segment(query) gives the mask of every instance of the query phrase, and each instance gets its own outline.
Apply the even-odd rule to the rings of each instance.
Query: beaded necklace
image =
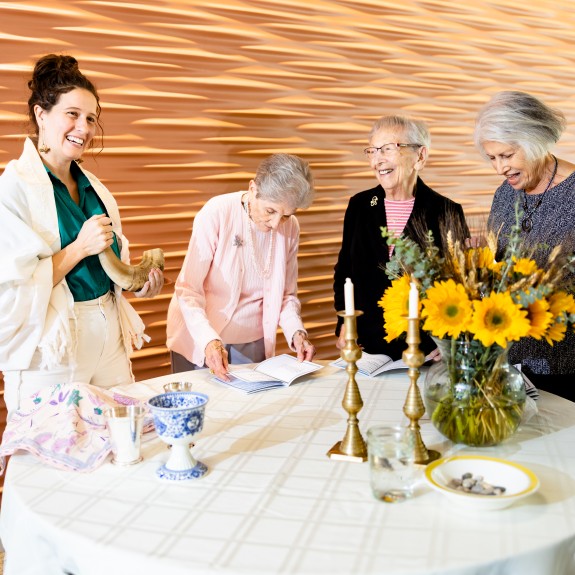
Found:
[[[257,257],[254,245],[254,228],[251,217],[249,200],[246,200],[242,202],[243,206],[248,219],[249,232],[246,237],[248,249],[253,265],[260,277],[266,279],[271,276],[272,266],[272,258],[275,241],[276,230],[271,230],[270,239],[264,268],[261,263],[258,257]]]
[[[527,193],[523,189],[523,210],[524,214],[522,219],[521,226],[524,232],[530,232],[533,226],[532,216],[542,203],[544,195],[550,188],[556,175],[558,167],[558,161],[556,157],[552,156],[554,159],[554,169],[550,179],[543,193],[539,197],[533,208],[528,212]]]

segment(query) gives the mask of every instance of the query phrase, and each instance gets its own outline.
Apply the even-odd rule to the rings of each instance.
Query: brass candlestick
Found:
[[[420,428],[418,421],[425,414],[425,409],[417,382],[420,373],[419,368],[423,363],[426,358],[419,348],[420,339],[419,328],[419,318],[414,318],[408,318],[407,348],[403,353],[402,358],[405,364],[409,367],[408,371],[408,375],[410,379],[410,384],[405,402],[403,408],[403,412],[410,419],[409,429],[413,436],[415,448],[415,463],[425,465],[439,458],[441,454],[436,451],[427,449],[421,437]]]
[[[348,379],[342,403],[344,410],[348,413],[347,428],[344,438],[330,449],[327,454],[330,458],[334,459],[358,462],[367,461],[367,447],[359,429],[357,414],[363,407],[363,402],[355,377],[357,370],[356,362],[361,358],[362,353],[361,348],[356,344],[357,332],[356,317],[364,312],[355,310],[354,315],[346,315],[344,311],[336,314],[344,319],[346,345],[341,351],[341,356],[347,363],[346,370],[348,374]]]

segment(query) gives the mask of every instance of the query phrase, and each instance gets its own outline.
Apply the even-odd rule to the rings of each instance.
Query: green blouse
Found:
[[[77,183],[79,195],[79,204],[77,205],[72,199],[65,184],[55,176],[46,168],[53,185],[62,249],[74,241],[77,237],[84,223],[93,215],[106,213],[104,205],[96,193],[86,176],[75,162],[71,162],[71,174]],[[103,270],[97,254],[83,259],[66,275],[66,280],[75,301],[85,301],[97,298],[105,294],[113,288],[113,283]],[[116,236],[111,247],[118,257],[120,253]]]

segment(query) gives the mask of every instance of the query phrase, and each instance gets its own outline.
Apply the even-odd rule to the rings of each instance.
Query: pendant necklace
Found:
[[[275,230],[271,230],[270,235],[270,239],[264,268],[256,255],[255,247],[253,223],[251,218],[249,200],[247,200],[242,204],[247,215],[248,220],[249,232],[247,235],[247,245],[253,265],[260,277],[266,279],[271,276],[272,266],[272,257],[275,240]]]
[[[554,159],[554,169],[550,179],[544,191],[539,197],[533,208],[529,212],[527,202],[527,193],[523,189],[523,210],[524,214],[522,219],[521,226],[524,232],[530,232],[533,226],[532,217],[541,204],[543,200],[544,195],[550,188],[556,175],[558,167],[558,161],[556,157],[552,156]]]

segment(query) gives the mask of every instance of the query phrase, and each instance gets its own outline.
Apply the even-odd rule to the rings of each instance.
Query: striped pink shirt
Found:
[[[415,198],[404,201],[391,200],[386,198],[384,200],[388,230],[393,233],[394,237],[399,237],[402,233],[408,221],[413,209]],[[389,246],[389,256],[391,256],[393,252],[394,246]]]

